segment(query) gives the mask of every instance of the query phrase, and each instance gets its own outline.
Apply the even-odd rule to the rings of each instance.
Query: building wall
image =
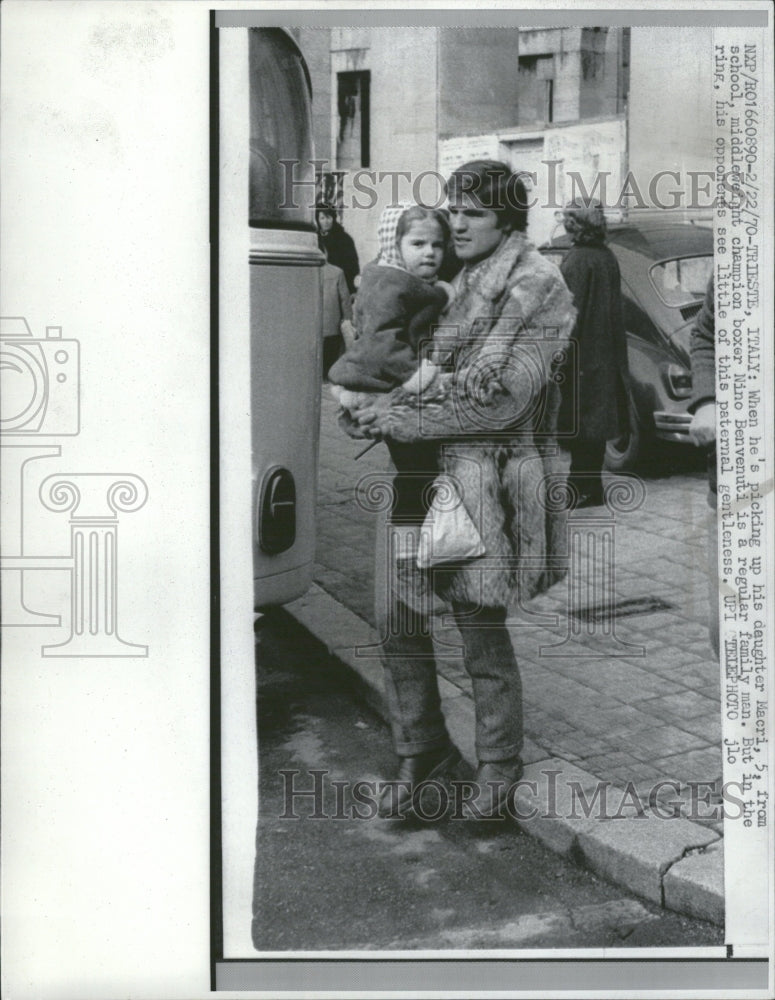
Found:
[[[581,44],[581,28],[537,28],[520,30],[520,55],[525,59],[532,57],[547,55],[553,56],[554,91],[552,121],[557,122],[578,120],[579,114],[579,82],[581,74],[579,52]],[[510,125],[526,125],[532,122],[517,120]]]
[[[579,108],[579,117],[583,119],[597,116],[617,114],[621,109],[623,96],[620,92],[623,83],[621,70],[622,52],[622,29],[612,28],[584,28],[582,32],[580,59],[581,68]]]
[[[370,71],[370,172],[395,173],[395,188],[392,176],[372,181],[364,177],[361,182],[375,189],[377,200],[370,208],[353,206],[354,199],[363,207],[373,199],[352,189],[352,174],[345,182],[345,206],[342,221],[355,240],[362,266],[377,254],[376,228],[381,210],[397,196],[399,200],[411,200],[413,179],[421,172],[436,170],[436,160],[438,65],[436,28],[334,29],[331,33],[331,147],[335,150],[338,125],[337,73],[352,71]],[[433,190],[433,183],[422,188],[426,196]],[[409,172],[410,178],[398,177],[398,172]]]
[[[628,28],[568,28],[520,29],[519,52],[524,63],[537,58],[543,62],[550,58],[553,81],[553,104],[551,118],[547,115],[530,117],[526,114],[512,120],[509,125],[519,125],[569,122],[587,118],[614,115],[621,112],[626,94],[626,75],[622,73],[622,60],[627,50]],[[542,66],[542,76],[548,76],[548,66]]]
[[[478,159],[500,159],[500,149],[497,134],[492,133],[481,135],[454,137],[439,140],[438,157],[438,171],[441,177],[447,178],[458,167],[468,161]]]
[[[513,124],[518,115],[519,75],[519,28],[486,29],[474,28],[439,29],[439,109],[438,132],[439,138],[507,127]]]
[[[313,94],[312,108],[315,151],[316,158],[330,161],[332,156],[331,145],[330,108],[331,101],[330,42],[331,28],[297,28],[293,32],[306,60],[310,72]]]
[[[710,171],[713,167],[712,148],[714,130],[712,110],[713,92],[711,76],[712,58],[712,28],[633,28],[631,36],[631,78],[629,108],[629,166],[646,200],[650,180],[658,171],[669,170],[680,172],[683,178],[688,170]],[[661,187],[665,193],[673,182],[668,179]],[[668,200],[663,192],[660,196],[663,203]]]

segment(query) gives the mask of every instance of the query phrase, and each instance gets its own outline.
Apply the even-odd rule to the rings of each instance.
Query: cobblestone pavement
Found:
[[[722,770],[719,668],[707,634],[708,592],[706,546],[709,512],[703,464],[683,449],[678,460],[668,449],[657,468],[641,474],[646,493],[638,510],[610,513],[605,507],[575,513],[571,523],[577,539],[570,576],[511,616],[512,636],[523,677],[526,733],[540,748],[619,786],[632,781],[640,794],[662,779],[681,783],[717,780]],[[336,424],[335,405],[324,387],[321,427],[316,583],[338,601],[373,626],[373,561],[378,516],[355,502],[355,485],[363,476],[385,470],[388,452],[380,443],[356,460],[368,443],[350,440]],[[471,683],[455,651],[455,629],[437,618],[434,629],[441,675],[468,696]],[[607,601],[617,602],[614,624],[567,613],[602,605]],[[614,537],[613,572],[606,568],[603,547]],[[710,823],[721,833],[721,823]]]

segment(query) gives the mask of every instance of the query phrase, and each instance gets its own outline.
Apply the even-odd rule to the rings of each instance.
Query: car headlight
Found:
[[[689,397],[692,393],[692,379],[691,372],[682,366],[672,363],[667,366],[667,378],[671,394],[675,398],[680,399]]]

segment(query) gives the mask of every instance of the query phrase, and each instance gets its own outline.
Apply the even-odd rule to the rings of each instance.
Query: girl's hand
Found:
[[[340,331],[343,337],[345,344],[345,346],[348,350],[352,348],[356,339],[356,332],[351,320],[345,319],[340,323]]]
[[[389,420],[391,401],[391,393],[382,393],[378,394],[370,394],[363,400],[362,404],[350,410],[350,418],[364,437],[380,440],[384,437],[389,436]]]

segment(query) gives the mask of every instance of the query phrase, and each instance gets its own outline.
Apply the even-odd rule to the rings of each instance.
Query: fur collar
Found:
[[[506,286],[509,276],[526,251],[533,248],[523,232],[513,232],[494,253],[472,267],[463,270],[463,285],[472,285],[480,296],[490,301],[495,301],[501,296]]]

